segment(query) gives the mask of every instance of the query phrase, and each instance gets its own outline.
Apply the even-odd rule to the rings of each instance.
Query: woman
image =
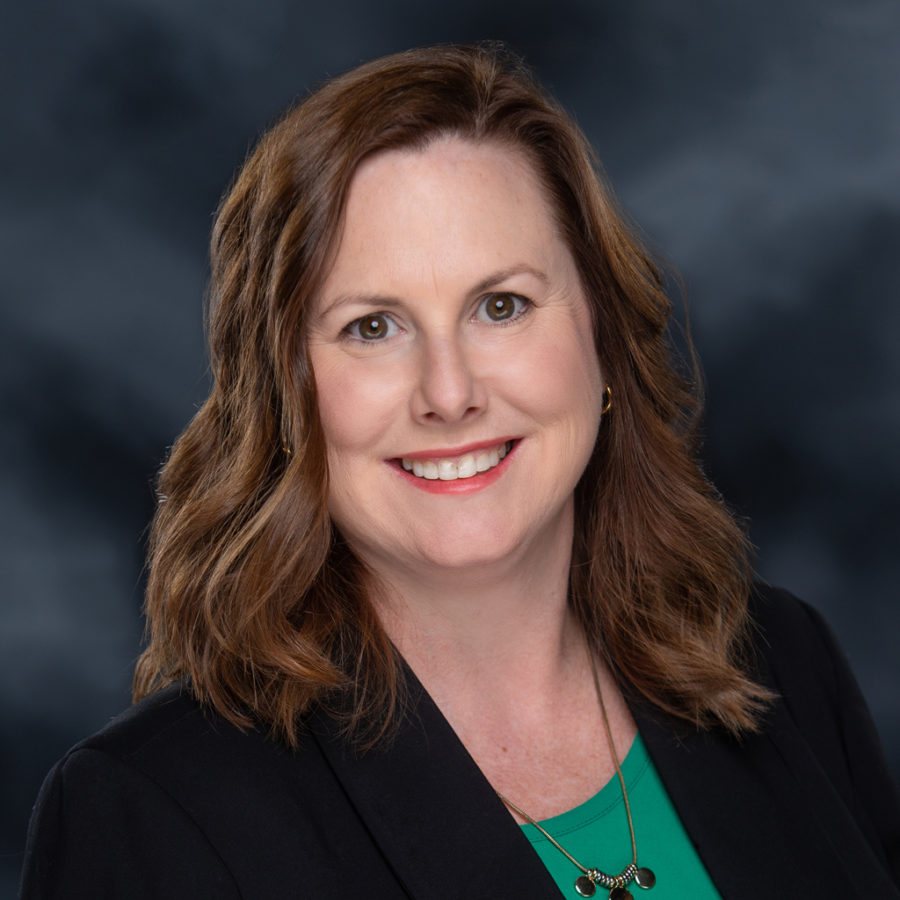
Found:
[[[212,394],[175,446],[161,476],[147,599],[150,642],[137,666],[134,709],[71,752],[50,774],[33,818],[22,896],[233,897],[628,897],[644,888],[655,897],[900,897],[900,811],[865,707],[827,628],[813,611],[781,592],[750,585],[745,539],[696,464],[693,441],[697,399],[666,350],[668,307],[658,275],[595,176],[583,137],[516,62],[494,49],[449,47],[405,53],[366,65],[322,87],[264,137],[221,207],[212,242]]]

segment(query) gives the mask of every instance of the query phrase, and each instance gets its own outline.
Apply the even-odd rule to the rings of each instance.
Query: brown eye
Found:
[[[351,322],[345,330],[350,336],[363,341],[372,342],[381,340],[392,335],[396,330],[396,326],[390,318],[383,314],[373,314]]]
[[[383,336],[387,332],[387,327],[384,318],[376,315],[362,320],[360,324],[360,336],[368,340],[377,339]]]
[[[491,322],[504,322],[515,318],[524,312],[528,304],[526,299],[514,294],[501,293],[487,295],[482,302],[479,317]]]

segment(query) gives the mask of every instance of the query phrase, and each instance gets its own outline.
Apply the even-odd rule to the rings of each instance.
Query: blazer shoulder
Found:
[[[122,712],[96,733],[82,740],[71,749],[70,754],[83,750],[96,750],[117,758],[126,759],[143,751],[147,746],[159,741],[185,741],[213,725],[218,717],[211,717],[183,685],[173,684],[145,698]]]
[[[113,896],[128,896],[140,900],[162,896],[194,900],[239,897],[232,872],[199,821],[189,797],[174,790],[165,780],[132,764],[131,758],[153,746],[155,736],[166,730],[163,722],[171,719],[170,725],[184,718],[166,707],[161,722],[153,723],[159,717],[155,702],[117,718],[96,735],[75,746],[55,766],[44,781],[30,820],[21,887],[21,900]]]
[[[75,746],[50,772],[41,790],[30,822],[22,886],[22,899],[91,896],[203,898],[282,896],[279,886],[311,884],[309,896],[331,897],[341,883],[339,859],[329,860],[326,847],[347,846],[377,869],[377,858],[321,752],[317,741],[307,735],[296,752],[259,729],[241,730],[204,707],[184,689],[173,687],[147,698],[110,722],[105,728]],[[383,870],[374,880],[390,878]]]
[[[895,880],[900,884],[900,797],[886,761],[877,730],[859,685],[832,629],[818,610],[783,589],[757,585],[751,598],[750,610],[755,632],[755,644],[770,686],[779,694],[777,703],[794,727],[786,731],[783,718],[775,715],[779,735],[791,733],[801,737],[873,845],[879,848]]]
[[[93,751],[116,759],[154,779],[165,781],[174,776],[184,780],[185,773],[199,784],[209,782],[212,772],[224,768],[234,771],[244,766],[243,776],[247,777],[269,764],[289,763],[295,771],[302,771],[306,764],[315,766],[320,754],[315,743],[308,734],[303,734],[298,749],[292,749],[259,726],[240,728],[202,704],[183,685],[172,685],[143,699],[113,719],[102,729],[73,747],[68,756],[83,751]],[[250,762],[263,766],[259,769],[249,768]]]
[[[760,679],[778,694],[778,701],[808,741],[821,754],[829,752],[843,756],[847,728],[861,727],[877,743],[869,713],[850,667],[829,625],[815,608],[783,589],[757,583],[751,594],[749,606],[753,645]]]
[[[789,706],[799,691],[805,704],[813,698],[827,705],[837,702],[841,687],[841,677],[849,676],[852,680],[849,666],[830,627],[821,613],[812,606],[786,590],[759,583],[752,590],[749,601],[752,641],[761,677],[783,695]]]
[[[813,631],[818,631],[824,622],[822,616],[812,606],[789,591],[760,582],[755,582],[749,597],[748,607],[751,619],[758,635],[762,637],[767,646],[771,641],[779,642],[808,638]]]

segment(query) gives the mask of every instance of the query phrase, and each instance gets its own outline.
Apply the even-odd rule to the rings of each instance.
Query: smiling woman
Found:
[[[379,153],[362,163],[351,184],[337,254],[318,296],[308,342],[328,455],[330,516],[359,557],[407,601],[418,593],[405,581],[426,579],[429,566],[478,567],[483,578],[492,566],[518,578],[554,563],[563,534],[569,558],[573,493],[596,442],[603,388],[588,306],[573,257],[558,234],[545,194],[526,159],[503,145],[443,138],[422,150]]]
[[[301,897],[585,897],[603,891],[616,900],[648,888],[656,898],[756,898],[762,885],[779,897],[900,897],[900,809],[865,707],[828,629],[813,610],[781,591],[752,583],[744,536],[702,471],[694,450],[699,400],[666,342],[670,307],[656,269],[615,209],[575,123],[539,89],[521,63],[495,47],[442,47],[379,59],[323,86],[262,138],[220,209],[213,237],[210,330],[214,391],[175,444],[160,477],[146,604],[149,642],[137,665],[134,708],[67,754],[46,780],[32,820],[22,897],[236,898]]]

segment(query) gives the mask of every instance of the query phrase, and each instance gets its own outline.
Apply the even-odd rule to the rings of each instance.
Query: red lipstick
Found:
[[[414,487],[429,493],[443,495],[457,495],[477,492],[489,486],[501,478],[509,466],[521,440],[513,439],[484,441],[453,448],[415,452],[389,461],[393,470],[409,484]],[[411,460],[434,460],[455,458],[504,445],[509,448],[503,458],[494,466],[486,471],[467,477],[446,480],[425,478],[405,469],[402,464],[402,459]]]

